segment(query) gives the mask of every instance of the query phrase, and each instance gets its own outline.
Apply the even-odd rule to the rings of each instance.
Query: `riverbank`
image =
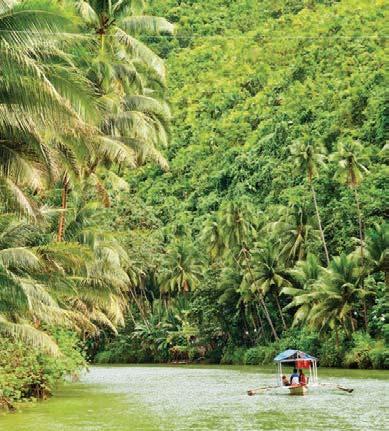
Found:
[[[0,429],[9,429],[13,431],[28,431],[35,429],[46,431],[59,429],[63,431],[136,431],[187,431],[195,429],[199,431],[214,431],[222,429],[229,431],[258,429],[269,430],[329,430],[339,431],[368,429],[374,431],[385,429],[385,395],[389,388],[389,373],[385,371],[372,371],[325,369],[319,369],[319,380],[324,383],[338,383],[355,389],[352,395],[339,391],[324,390],[296,399],[276,392],[270,392],[254,397],[247,397],[247,388],[274,384],[274,369],[268,367],[217,365],[195,366],[122,365],[118,366],[93,366],[89,373],[82,375],[79,383],[63,385],[55,392],[56,396],[44,403],[37,403],[15,414],[0,417]]]
[[[149,338],[147,343],[138,341],[127,328],[109,343],[105,345],[104,350],[96,355],[95,362],[100,364],[113,363],[163,363],[198,362],[220,364],[251,365],[262,365],[272,364],[273,358],[281,351],[292,348],[308,352],[319,359],[320,366],[325,367],[355,368],[362,369],[389,369],[389,351],[383,339],[375,339],[360,330],[350,337],[340,330],[336,338],[336,334],[323,335],[303,328],[302,330],[296,329],[285,331],[281,339],[275,342],[246,346],[225,342],[213,348],[209,345],[190,343],[169,347],[168,343],[162,348],[157,345],[160,341]]]

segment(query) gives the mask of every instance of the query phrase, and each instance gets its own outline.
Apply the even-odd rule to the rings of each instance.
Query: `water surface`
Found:
[[[268,391],[260,395],[248,397],[245,390],[252,387],[274,384],[273,370],[253,367],[205,366],[194,367],[184,366],[105,366],[91,368],[90,372],[84,375],[80,383],[66,385],[60,388],[52,399],[23,408],[17,413],[0,416],[0,431],[193,431],[211,431],[312,430],[362,430],[382,431],[389,428],[388,413],[389,372],[350,370],[319,370],[320,382],[339,384],[355,389],[352,394],[326,388],[313,390],[305,397],[292,397],[282,390]]]

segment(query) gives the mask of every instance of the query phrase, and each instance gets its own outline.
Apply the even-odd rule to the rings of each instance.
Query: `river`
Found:
[[[84,375],[79,383],[62,385],[53,398],[47,401],[24,406],[19,412],[0,416],[0,431],[197,431],[210,430],[214,431],[309,430],[348,430],[381,431],[389,429],[388,412],[389,372],[377,371],[319,369],[319,381],[327,383],[338,383],[355,389],[351,394],[330,388],[313,390],[305,397],[292,397],[282,390],[270,390],[256,396],[246,396],[246,390],[251,387],[274,384],[273,369],[253,367],[219,366],[97,366]]]

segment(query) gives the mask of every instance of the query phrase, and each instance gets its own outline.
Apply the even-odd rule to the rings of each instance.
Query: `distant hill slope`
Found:
[[[305,201],[312,206],[304,178],[295,174],[287,146],[304,133],[323,143],[330,154],[340,140],[351,136],[370,150],[369,172],[360,188],[362,210],[368,226],[384,217],[387,172],[384,162],[385,157],[384,50],[384,1],[358,0],[318,0],[242,1],[214,0],[186,1],[151,1],[150,11],[173,21],[177,27],[177,39],[168,37],[149,39],[156,49],[168,59],[170,101],[174,116],[170,146],[167,150],[171,170],[165,174],[157,167],[146,167],[130,174],[129,181],[133,186],[133,194],[150,205],[163,224],[174,230],[181,226],[189,226],[196,232],[205,215],[217,209],[225,199],[247,199],[255,203],[260,210],[271,211],[271,205]],[[358,233],[353,193],[334,179],[334,166],[330,164],[317,181],[317,193],[331,252],[350,251],[352,246],[351,238]]]

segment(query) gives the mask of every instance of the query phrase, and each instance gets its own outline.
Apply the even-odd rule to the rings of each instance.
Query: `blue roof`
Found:
[[[308,359],[315,360],[316,358],[304,352],[297,350],[289,349],[285,351],[278,354],[274,359],[274,361],[279,362],[290,359]]]

